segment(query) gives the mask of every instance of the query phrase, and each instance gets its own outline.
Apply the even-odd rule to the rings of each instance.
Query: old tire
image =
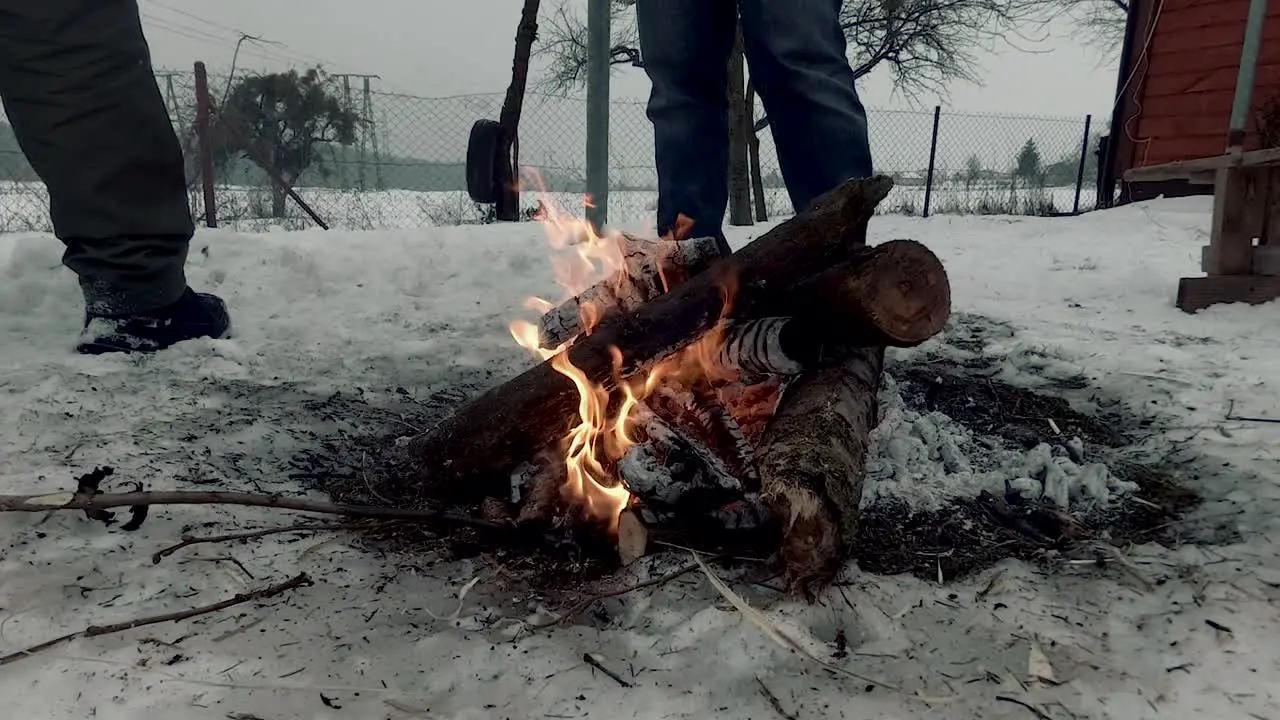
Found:
[[[471,129],[467,148],[466,171],[467,190],[470,197],[474,202],[484,204],[495,203],[501,194],[503,153],[503,130],[497,121],[483,119],[476,122]]]

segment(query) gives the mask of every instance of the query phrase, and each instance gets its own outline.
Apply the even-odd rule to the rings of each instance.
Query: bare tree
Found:
[[[1022,33],[1029,24],[1044,24],[1049,9],[1061,9],[1063,3],[1115,3],[1127,0],[845,0],[841,18],[856,76],[861,77],[880,67],[890,67],[897,88],[906,94],[942,90],[948,82],[958,79],[978,81],[976,49],[999,42],[1035,41]],[[581,88],[585,80],[586,52],[586,19],[566,0],[561,0],[545,24],[538,54],[548,60],[548,72],[539,84],[544,91],[561,93]],[[612,0],[613,43],[610,56],[612,65],[641,64],[643,59],[639,46],[632,0]]]
[[[1063,10],[1085,31],[1088,42],[1109,55],[1117,52],[1122,42],[1130,6],[1128,0],[1050,0]]]
[[[539,90],[553,94],[562,94],[585,87],[587,60],[587,28],[585,19],[577,9],[571,6],[569,0],[560,0],[548,17],[543,19],[539,45],[534,55],[547,59],[548,65],[546,73],[535,85]],[[638,34],[633,8],[634,0],[612,0],[610,24],[612,39],[610,58],[611,65],[640,65]]]
[[[1043,25],[1050,9],[1061,10],[1061,3],[1100,2],[1104,0],[844,0],[841,18],[856,79],[880,68],[888,68],[897,90],[910,97],[927,91],[942,92],[954,79],[979,82],[977,49],[1001,42],[1036,41],[1022,33],[1028,28]],[[545,23],[538,54],[547,60],[548,69],[538,86],[544,91],[561,95],[583,87],[587,62],[585,18],[566,0],[560,0]],[[643,66],[634,13],[634,0],[611,0],[612,35],[611,64]],[[745,141],[748,150],[756,153],[747,165],[758,166],[758,132],[768,126],[768,117],[757,120],[737,142]],[[735,93],[745,107],[732,113],[754,117],[754,89],[750,83],[745,94]],[[731,182],[739,188],[744,178],[734,177]],[[763,185],[756,171],[755,187]]]

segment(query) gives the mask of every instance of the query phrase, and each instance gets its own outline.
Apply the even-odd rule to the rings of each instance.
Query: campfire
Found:
[[[426,493],[447,501],[477,505],[490,520],[536,529],[601,533],[615,544],[624,563],[644,555],[651,531],[677,527],[727,539],[738,533],[772,533],[791,588],[806,594],[834,578],[856,529],[868,432],[877,424],[876,395],[886,346],[914,346],[940,331],[949,314],[950,293],[945,271],[928,248],[907,239],[866,246],[867,223],[893,184],[883,177],[850,181],[815,201],[810,208],[726,257],[684,217],[666,237],[650,240],[616,232],[596,233],[588,223],[542,206],[558,282],[565,294],[559,303],[532,297],[525,305],[540,317],[511,323],[513,339],[542,362],[477,398],[408,445]]]

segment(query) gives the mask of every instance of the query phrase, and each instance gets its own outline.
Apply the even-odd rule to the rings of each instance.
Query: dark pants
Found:
[[[63,262],[79,276],[90,313],[115,315],[149,311],[174,302],[186,287],[184,268],[193,226],[186,195],[183,156],[153,74],[136,0],[0,0],[0,97],[21,149],[48,188],[53,229],[66,248]]]
[[[871,176],[872,168],[865,111],[857,95],[839,20],[840,0],[636,0],[637,18],[643,62],[653,85],[647,112],[654,126],[659,190],[657,228],[660,235],[669,229],[680,212],[694,219],[696,235],[720,234],[728,199],[728,62],[740,10],[745,52],[753,83],[767,113],[784,181],[796,212],[806,208],[813,199],[850,178]]]

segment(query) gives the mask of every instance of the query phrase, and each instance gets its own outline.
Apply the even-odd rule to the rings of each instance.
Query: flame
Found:
[[[519,319],[509,325],[514,341],[573,382],[578,394],[578,423],[563,438],[567,472],[561,494],[588,517],[606,525],[611,534],[616,533],[619,514],[631,504],[631,494],[615,473],[616,464],[636,442],[633,411],[664,381],[687,383],[724,377],[715,357],[724,323],[689,347],[653,367],[641,381],[623,379],[624,358],[616,347],[610,349],[613,362],[613,389],[591,381],[580,369],[573,365],[566,351],[569,343],[552,349],[541,348],[536,324]],[[600,235],[587,220],[571,216],[554,205],[536,173],[527,167],[524,174],[542,196],[534,217],[542,223],[553,251],[552,263],[556,279],[563,292],[563,301],[576,296],[596,283],[625,268],[619,234]],[[590,334],[601,319],[603,308],[583,302],[580,311],[584,334]],[[682,215],[666,239],[687,239],[692,229],[692,221]],[[736,287],[733,278],[724,278],[721,284],[724,300],[721,321],[728,313]],[[554,308],[556,303],[533,296],[524,302],[525,308],[542,314]]]

